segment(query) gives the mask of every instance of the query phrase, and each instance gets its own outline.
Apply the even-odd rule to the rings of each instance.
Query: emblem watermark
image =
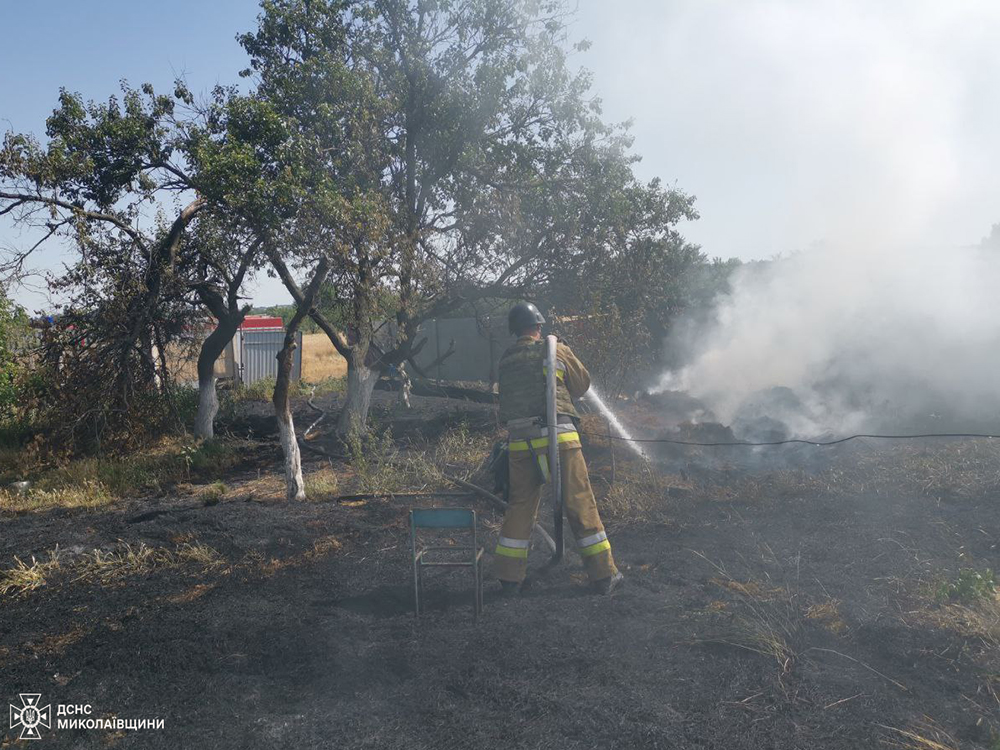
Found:
[[[41,706],[41,694],[19,694],[21,706],[10,705],[10,727],[13,731],[20,726],[21,730],[18,740],[24,740],[41,739],[41,734],[38,727],[49,729],[51,725],[51,705]]]
[[[94,717],[92,704],[57,704],[55,712],[55,730],[74,729],[96,729],[118,731],[157,730],[164,728],[164,720],[157,718],[140,719],[111,716]],[[19,694],[20,706],[10,704],[10,730],[20,730],[19,740],[41,739],[41,729],[52,730],[53,711],[51,705],[41,706],[41,694],[30,694]]]

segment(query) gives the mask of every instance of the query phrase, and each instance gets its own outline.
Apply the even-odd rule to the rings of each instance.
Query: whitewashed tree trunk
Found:
[[[194,432],[196,437],[211,440],[214,436],[214,421],[219,409],[219,404],[216,389],[216,380],[214,373],[207,378],[199,377],[199,400]]]
[[[296,347],[295,336],[295,326],[289,325],[286,334],[283,348],[277,356],[278,366],[275,388],[272,401],[275,411],[279,432],[279,440],[283,453],[286,484],[286,496],[289,501],[304,501],[306,497],[301,461],[301,455],[296,436],[290,402],[289,390],[290,386],[293,354]]]
[[[351,358],[348,362],[348,379],[345,403],[338,420],[337,433],[344,438],[354,431],[364,431],[371,403],[372,394],[379,377],[379,371],[370,368],[362,364],[358,364]]]
[[[235,335],[245,316],[244,310],[223,315],[224,308],[218,310],[218,322],[216,327],[201,345],[197,365],[199,384],[199,405],[195,423],[195,437],[207,439],[214,437],[214,421],[219,407],[216,389],[215,364]]]
[[[286,401],[286,408],[283,414],[278,412],[277,418],[279,433],[279,441],[283,452],[286,483],[286,496],[289,501],[305,501],[306,495],[301,460],[301,455],[296,436],[292,414]]]

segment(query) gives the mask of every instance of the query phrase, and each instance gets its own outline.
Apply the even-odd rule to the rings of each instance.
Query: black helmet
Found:
[[[508,315],[509,332],[513,335],[517,335],[521,332],[536,325],[541,325],[545,323],[545,319],[534,304],[526,302],[521,302],[512,307]]]

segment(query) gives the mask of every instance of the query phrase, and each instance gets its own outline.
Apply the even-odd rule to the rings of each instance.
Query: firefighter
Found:
[[[548,480],[546,409],[545,343],[540,333],[545,320],[535,305],[520,302],[510,310],[508,318],[510,332],[518,339],[501,357],[498,368],[500,418],[508,429],[509,471],[509,501],[496,551],[495,570],[506,595],[516,593],[525,578],[530,536],[539,509],[542,484]],[[577,414],[573,400],[582,396],[590,386],[589,372],[564,343],[557,343],[557,398],[559,458],[566,514],[592,587],[599,593],[609,594],[624,580],[614,563],[609,542],[597,509],[576,426]]]

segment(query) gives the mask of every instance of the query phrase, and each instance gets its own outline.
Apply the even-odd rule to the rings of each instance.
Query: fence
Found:
[[[430,319],[418,328],[417,341],[427,340],[413,360],[427,376],[438,380],[496,382],[498,361],[503,352],[512,342],[505,317],[491,318]],[[283,344],[284,330],[276,326],[270,327],[258,326],[240,329],[217,361],[215,371],[217,377],[249,385],[259,380],[275,378],[277,373],[277,355]],[[346,364],[324,334],[310,334],[307,341],[299,331],[293,362],[292,381],[305,377],[312,381],[334,376],[342,376],[346,371]],[[179,345],[167,351],[175,381],[180,382],[197,382],[196,361],[200,338],[196,337],[182,349]],[[379,330],[375,340],[380,346],[390,347],[395,339],[395,321],[388,321]],[[303,364],[303,349],[308,349],[305,368]]]
[[[215,364],[215,376],[248,385],[263,379],[275,379],[277,375],[277,355],[284,343],[284,330],[280,328],[250,328],[238,330]],[[196,339],[184,344],[173,345],[167,349],[167,356],[174,379],[178,382],[197,383],[197,357],[201,341]],[[302,332],[297,333],[297,346],[293,354],[292,381],[299,380],[302,370]]]
[[[283,346],[285,333],[283,329],[251,329],[239,329],[234,339],[232,349],[234,355],[238,354],[238,359],[235,363],[241,381],[245,386],[264,379],[276,379],[278,366],[277,355]],[[293,353],[291,380],[296,381],[301,377],[302,355],[302,332],[296,333],[297,345]]]
[[[498,361],[503,352],[513,341],[508,332],[506,316],[500,317],[441,319],[426,320],[418,329],[417,342],[426,337],[426,343],[413,361],[429,376],[441,380],[496,382]],[[447,358],[441,358],[451,350]]]

